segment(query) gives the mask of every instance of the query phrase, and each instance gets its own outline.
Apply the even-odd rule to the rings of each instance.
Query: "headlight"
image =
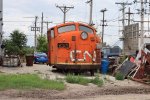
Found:
[[[84,32],[81,33],[81,38],[84,40],[88,38],[88,33]]]

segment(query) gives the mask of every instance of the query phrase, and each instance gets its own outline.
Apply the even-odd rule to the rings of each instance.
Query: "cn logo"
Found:
[[[94,50],[93,55],[92,57],[92,53],[91,55],[88,51],[84,51],[83,54],[83,58],[82,59],[80,58],[76,58],[77,61],[79,62],[83,62],[87,60],[87,58],[85,57],[89,56],[92,60],[93,61],[95,62],[96,60],[96,52]],[[75,50],[72,50],[70,53],[70,58],[72,62],[75,61],[75,57],[74,58],[75,52]],[[82,51],[80,50],[76,50],[76,54],[82,54]]]

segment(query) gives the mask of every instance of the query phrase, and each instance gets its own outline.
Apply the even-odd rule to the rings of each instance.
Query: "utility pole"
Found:
[[[148,2],[147,0],[143,0],[137,1],[139,0],[134,0],[134,3],[140,3],[141,5],[141,6],[140,10],[137,11],[140,11],[141,22],[140,20],[141,24],[141,28],[140,37],[140,42],[139,45],[140,43],[139,48],[140,50],[144,43],[144,17],[146,13],[146,9],[144,7],[145,4],[150,3],[150,1]]]
[[[35,44],[35,50],[36,52],[37,44],[37,31],[40,31],[40,27],[37,27],[37,24],[38,16],[35,16],[35,20],[34,25],[36,26],[32,27],[31,26],[31,31],[34,31],[35,33],[35,40],[34,38]]]
[[[93,25],[92,17],[94,16],[92,16],[93,12],[93,0],[90,0],[85,3],[91,4],[90,5],[90,14],[89,21],[89,25]]]
[[[55,6],[60,9],[64,14],[64,19],[63,21],[65,24],[66,20],[66,14],[69,10],[75,8],[72,6],[57,6],[59,5]]]
[[[102,26],[102,46],[104,42],[103,39],[104,41],[104,27],[108,25],[105,25],[106,20],[105,19],[105,12],[108,10],[106,9],[107,8],[101,10],[101,11],[103,15]]]
[[[141,37],[141,41],[140,46],[141,46],[141,48],[144,43],[143,37],[144,35],[144,4],[143,0],[141,0],[141,35],[140,35]]]
[[[131,13],[130,8],[129,6],[128,12],[125,14],[128,14],[128,25],[130,25],[131,19],[131,15],[135,13]]]
[[[115,4],[120,4],[122,7],[123,8],[119,11],[122,11],[122,15],[123,17],[122,22],[123,30],[124,32],[125,23],[125,19],[126,21],[125,16],[125,11],[126,5],[131,5],[133,3],[127,3],[123,2],[119,3],[116,2]],[[124,33],[123,34],[124,36]]]
[[[36,15],[35,17],[35,50],[36,52],[37,42],[37,28],[36,30],[37,26],[37,21],[38,17]]]
[[[41,36],[43,33],[43,27],[44,15],[42,11],[41,23]]]
[[[148,19],[148,32],[150,32],[150,17],[149,19],[150,15],[150,0],[149,1],[149,6]]]
[[[43,23],[46,23],[47,27],[47,32],[49,28],[49,24],[53,22],[46,21]]]
[[[2,58],[3,60],[4,54],[4,50],[2,46],[3,34],[3,0],[0,0],[0,63],[0,65],[2,61],[1,60]]]
[[[123,26],[122,33],[123,37],[125,37],[124,31],[126,30],[124,30],[125,24],[125,19],[126,21],[125,16],[125,9],[127,5],[131,5],[131,3],[121,2],[117,2],[114,4],[118,4],[122,6],[122,9],[119,11],[123,11],[122,12],[123,19],[121,20],[122,22],[122,28]],[[123,39],[123,54],[125,54],[125,41]]]

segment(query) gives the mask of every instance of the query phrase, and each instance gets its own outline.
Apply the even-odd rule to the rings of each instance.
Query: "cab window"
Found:
[[[68,26],[63,26],[59,28],[58,27],[58,32],[61,33],[72,31],[73,31],[77,30],[75,29],[75,25],[66,25]]]
[[[94,30],[86,26],[80,25],[79,28],[80,31],[82,31],[93,34],[94,32],[92,31]]]
[[[51,29],[50,33],[50,37],[53,38],[54,38],[54,29]]]

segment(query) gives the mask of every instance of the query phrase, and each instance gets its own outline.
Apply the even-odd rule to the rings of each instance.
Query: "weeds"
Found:
[[[92,83],[100,87],[105,83],[102,82],[104,81],[100,79],[99,76],[96,76],[95,78],[91,80],[91,84]]]
[[[73,75],[69,74],[68,74],[66,78],[66,81],[69,83],[74,83],[83,85],[87,85],[90,81],[90,79],[88,79],[78,75],[78,76]]]
[[[88,85],[88,83],[92,83],[96,85],[101,86],[103,85],[103,80],[99,79],[99,77],[97,76],[93,79],[84,78],[83,76],[78,76],[80,75],[77,76],[69,74],[68,74],[66,78],[66,80],[68,83],[72,83],[84,85]]]
[[[117,74],[116,72],[115,79],[118,80],[124,80],[124,78],[123,73],[122,75],[119,71]]]

